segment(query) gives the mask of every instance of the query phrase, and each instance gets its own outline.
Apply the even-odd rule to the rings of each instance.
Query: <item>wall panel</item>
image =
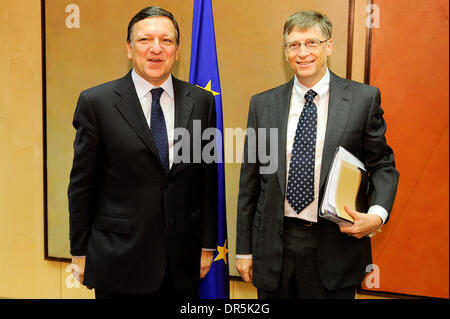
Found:
[[[380,267],[380,288],[374,290],[405,294],[445,298],[449,297],[449,148],[448,122],[449,116],[449,79],[448,75],[449,59],[448,39],[449,31],[449,5],[447,1],[434,0],[425,2],[416,0],[377,0],[373,2],[380,8],[380,28],[372,30],[373,41],[371,54],[370,83],[380,88],[382,95],[382,106],[386,113],[385,117],[388,125],[387,138],[396,155],[396,162],[400,175],[398,193],[390,221],[373,242],[373,252],[374,262]]]
[[[0,5],[0,80],[0,297],[17,298],[57,298],[60,286],[58,275],[59,263],[44,260],[43,175],[43,146],[42,101],[41,30],[40,2],[35,0],[1,0]]]

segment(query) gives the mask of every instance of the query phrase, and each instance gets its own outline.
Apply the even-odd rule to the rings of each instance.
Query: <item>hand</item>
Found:
[[[209,271],[212,263],[214,251],[206,251],[202,250],[201,256],[200,273],[200,277],[201,279],[205,277]]]
[[[247,282],[251,282],[252,280],[252,259],[240,258],[241,259],[237,259],[236,266],[237,270],[238,270],[243,281]]]
[[[86,257],[72,257],[72,264],[75,266],[72,268],[73,276],[82,284],[83,284],[84,278],[85,263]]]
[[[339,226],[341,232],[354,237],[360,239],[372,233],[376,232],[381,225],[383,220],[379,216],[374,214],[370,214],[360,213],[351,209],[347,206],[344,206],[344,208],[349,215],[355,220],[354,224],[350,226]]]

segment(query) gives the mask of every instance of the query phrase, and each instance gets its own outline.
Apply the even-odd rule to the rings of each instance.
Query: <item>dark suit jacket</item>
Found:
[[[256,95],[251,98],[248,122],[248,127],[257,128],[278,128],[278,171],[273,174],[259,174],[260,161],[253,164],[246,161],[247,153],[247,143],[244,152],[245,158],[241,168],[240,186],[238,202],[237,241],[237,254],[253,254],[253,283],[258,288],[269,291],[275,289],[279,283],[283,250],[283,233],[284,203],[286,183],[286,135],[291,93],[294,79],[284,85]],[[342,146],[363,161],[370,175],[371,188],[369,205],[380,205],[390,212],[394,201],[399,175],[395,168],[393,151],[386,143],[385,136],[386,128],[380,103],[380,94],[377,88],[341,78],[330,72],[329,107],[321,170],[319,200],[321,204],[324,190],[324,186],[336,147]],[[321,280],[326,288],[332,290],[360,284],[364,277],[366,266],[371,263],[371,250],[369,237],[359,240],[341,233],[338,226],[322,218],[318,218],[318,266]]]
[[[199,283],[201,248],[216,248],[217,230],[217,184],[216,163],[174,163],[167,177],[159,160],[156,147],[140,105],[130,72],[123,78],[83,91],[80,95],[74,117],[73,124],[77,132],[74,144],[74,157],[68,192],[70,217],[70,233],[71,255],[76,256],[86,256],[84,284],[104,291],[116,293],[146,293],[155,291],[159,288],[167,267],[169,267],[177,287],[181,292]],[[175,109],[175,128],[186,128],[190,134],[183,135],[183,145],[190,147],[192,159],[193,120],[200,121],[202,129],[216,126],[215,102],[212,94],[185,82],[173,78]],[[202,141],[203,145],[209,141]]]

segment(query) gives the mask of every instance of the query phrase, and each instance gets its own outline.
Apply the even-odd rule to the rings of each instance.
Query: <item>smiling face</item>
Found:
[[[175,63],[178,59],[178,46],[176,43],[176,32],[174,24],[168,17],[161,16],[146,18],[135,23],[130,38],[130,42],[127,43],[128,57],[132,62],[134,70],[143,78],[154,85],[159,86],[168,78]]]
[[[320,81],[320,79],[326,74],[328,56],[330,56],[332,51],[332,40],[330,39],[329,41],[321,43],[317,48],[306,48],[304,44],[300,46],[299,50],[295,52],[286,48],[285,51],[287,61],[295,73],[300,83],[310,88]],[[317,40],[321,41],[326,40],[318,24],[303,31],[296,27],[287,35],[286,42],[289,43],[295,41],[304,42],[308,40]]]

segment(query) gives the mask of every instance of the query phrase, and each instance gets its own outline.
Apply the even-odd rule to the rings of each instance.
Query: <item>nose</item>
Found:
[[[301,43],[300,46],[298,53],[299,56],[301,57],[305,57],[310,54],[309,53],[309,52],[304,43]]]
[[[155,54],[157,54],[161,53],[162,49],[158,38],[155,38],[153,41],[152,45],[150,47],[150,51]]]

